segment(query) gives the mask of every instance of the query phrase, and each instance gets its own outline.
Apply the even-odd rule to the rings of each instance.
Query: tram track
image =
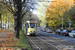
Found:
[[[32,39],[31,41],[31,37],[30,39],[27,35],[27,37],[29,40],[30,41],[35,45],[33,47],[32,45],[32,50],[41,50],[41,49]]]
[[[54,41],[64,45],[72,45],[75,46],[75,40],[74,42],[65,40],[66,39],[60,39],[60,37],[58,38],[51,36],[46,35],[42,34],[39,35],[42,36],[46,37],[51,40],[53,41],[54,39]],[[66,43],[67,44],[65,44],[65,43]]]
[[[66,40],[63,40],[58,38],[52,37],[53,36],[39,35],[34,37],[34,36],[28,36],[28,39],[33,42],[32,43],[30,41],[31,45],[33,45],[34,44],[35,46],[32,46],[32,48],[37,48],[37,49],[33,49],[33,50],[74,50],[75,48],[72,47],[72,45],[75,46],[75,45],[72,44],[69,44],[68,42],[66,42]],[[62,43],[62,42],[64,42]],[[32,44],[32,43],[34,43]]]
[[[70,46],[65,45],[61,43],[57,42],[54,40],[50,39],[47,37],[41,36],[36,37],[48,43],[50,43],[54,46],[60,50],[64,50],[65,49],[69,50],[70,49],[74,50],[75,48],[72,47],[72,45]],[[62,41],[63,41],[63,40],[62,39]]]
[[[29,38],[29,41],[30,39],[32,40],[30,42],[33,41],[34,45],[37,46],[37,49],[35,49],[36,50],[38,49],[38,50],[61,50],[55,47],[49,43],[44,41],[38,38],[37,38],[37,36],[36,37],[29,37],[28,35],[27,38]],[[36,47],[32,46],[32,48],[36,48]],[[32,42],[31,45],[33,45]],[[41,48],[41,49],[38,48]],[[34,50],[34,49],[33,49]]]
[[[59,50],[61,50],[59,48],[46,41],[41,38],[37,37],[38,38],[50,45],[58,49]]]

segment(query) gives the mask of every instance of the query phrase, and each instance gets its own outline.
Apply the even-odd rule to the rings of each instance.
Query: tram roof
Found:
[[[28,23],[37,23],[37,21],[25,21]]]

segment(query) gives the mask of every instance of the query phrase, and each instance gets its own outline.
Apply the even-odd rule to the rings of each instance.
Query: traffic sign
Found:
[[[71,20],[69,20],[69,25],[71,25]]]
[[[71,20],[68,21],[71,22]]]
[[[69,22],[69,25],[71,25],[71,22]]]

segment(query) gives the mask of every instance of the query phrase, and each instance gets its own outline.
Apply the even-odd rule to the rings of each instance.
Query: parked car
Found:
[[[41,31],[46,32],[46,29],[44,28],[41,29],[43,30]]]
[[[55,34],[61,35],[60,34],[63,30],[57,29],[55,32]]]
[[[75,30],[74,30],[70,32],[69,35],[70,37],[74,37],[75,39]]]
[[[49,29],[45,32],[52,33],[52,30]]]
[[[41,26],[40,30],[42,31],[43,29]]]
[[[61,35],[68,36],[70,34],[68,33],[72,31],[67,30],[64,30],[59,34]]]

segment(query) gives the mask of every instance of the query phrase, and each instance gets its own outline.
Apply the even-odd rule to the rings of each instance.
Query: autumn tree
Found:
[[[5,10],[6,6],[1,3],[0,4],[0,17],[1,25],[0,23],[1,27],[1,31],[2,29],[2,16],[5,12]],[[1,1],[2,0],[0,0],[0,1]]]
[[[71,20],[71,25],[75,25],[75,6],[72,7],[68,10],[65,12],[65,14],[64,14],[64,18],[66,18],[64,19],[64,23],[67,23],[68,24],[69,20]],[[65,21],[66,20],[66,21]]]
[[[39,6],[37,7],[39,9],[37,9],[39,14],[38,15],[40,20],[41,20],[41,26],[46,26],[46,19],[45,18],[46,18],[46,14],[45,11],[46,11],[46,8],[48,4],[48,1],[50,1],[50,0],[44,0],[43,2],[38,2],[38,4]],[[38,7],[39,7],[39,8]]]
[[[9,29],[9,24],[13,24],[14,22],[13,14],[11,14],[8,10],[5,10],[5,12],[7,12],[7,13],[4,13],[2,14],[2,23],[5,23],[5,29]],[[8,23],[8,26],[7,26]],[[7,26],[7,27],[6,26]],[[7,27],[8,27],[8,28]]]
[[[61,21],[62,19],[62,10],[63,10],[63,15],[65,12],[66,11],[72,6],[73,6],[73,0],[52,0],[54,1],[58,1],[56,2],[52,2],[48,5],[50,6],[47,6],[46,17],[47,22],[49,23],[49,26],[58,26],[63,23]],[[64,8],[62,9],[60,8]]]
[[[4,1],[0,1],[0,3],[1,3],[7,6],[7,10],[9,10],[14,16],[14,26],[15,24],[14,32],[14,36],[15,38],[19,38],[19,31],[22,25],[22,22],[21,21],[23,17],[26,13],[28,11],[32,8],[32,9],[34,8],[30,5],[34,5],[32,1],[30,0],[2,0]]]

